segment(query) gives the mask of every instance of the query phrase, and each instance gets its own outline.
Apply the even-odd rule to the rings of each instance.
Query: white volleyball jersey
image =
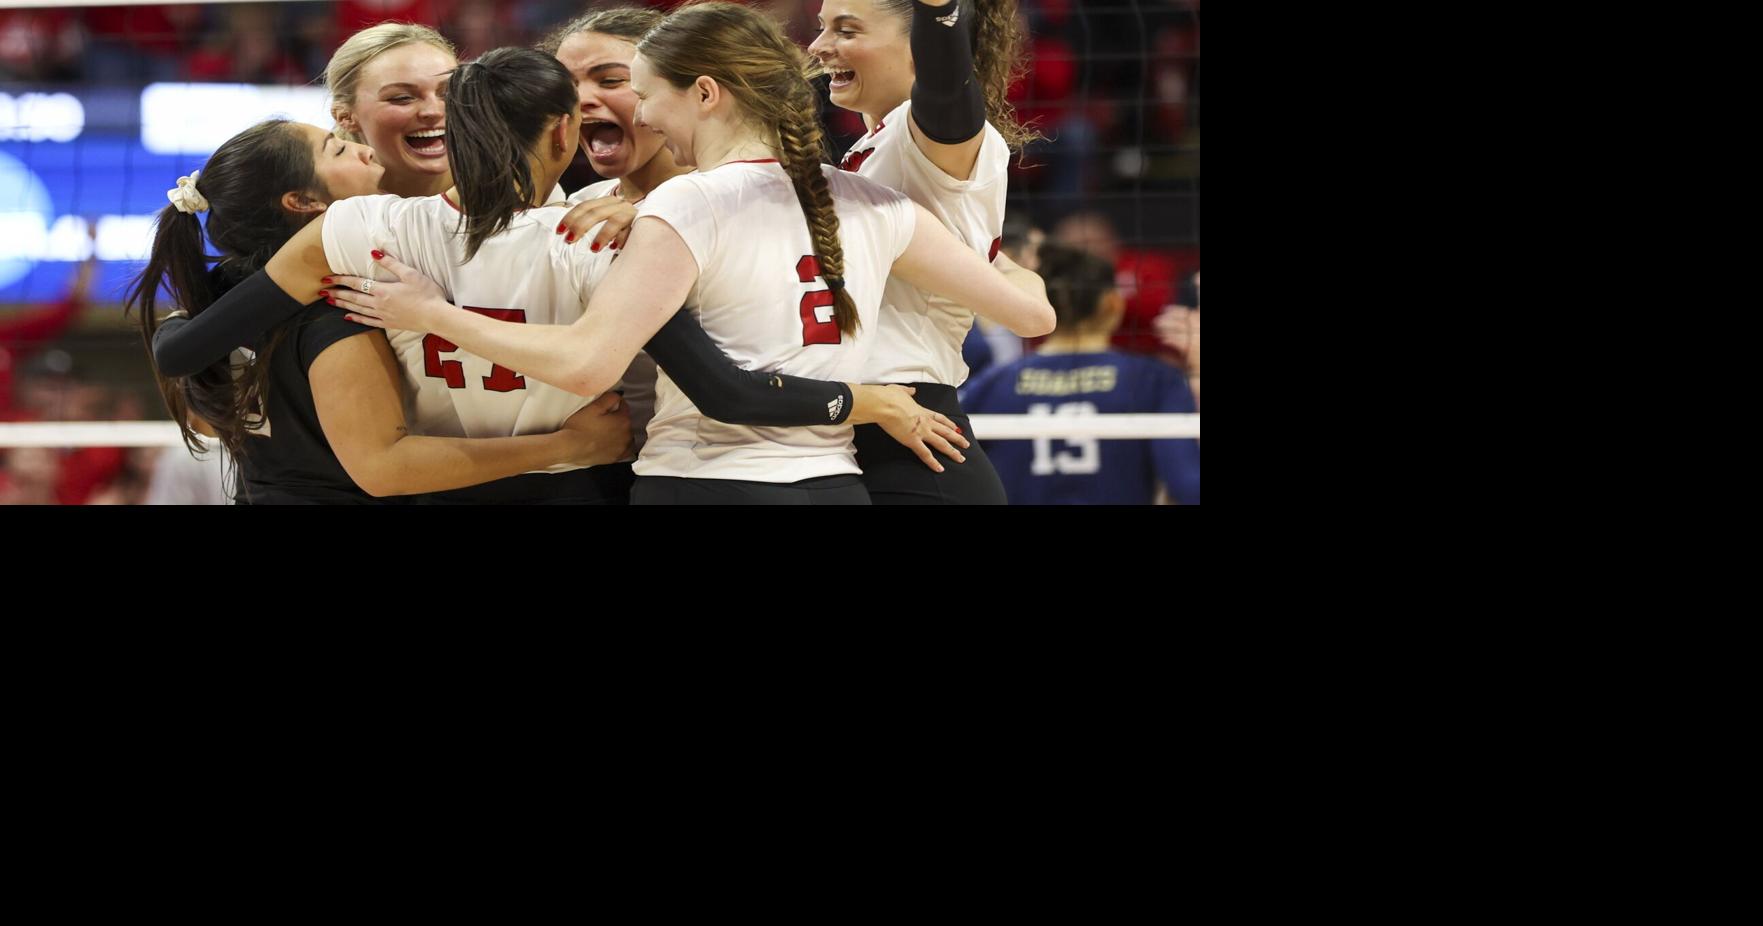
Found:
[[[640,452],[646,441],[647,425],[654,415],[656,396],[657,366],[645,351],[638,351],[617,387],[628,405],[635,449]],[[619,186],[617,179],[594,182],[567,197],[568,203],[572,206],[591,200],[617,194]],[[601,266],[608,269],[618,255],[614,251]],[[590,238],[599,230],[597,225],[590,229],[586,237]],[[573,247],[588,249],[582,238]],[[606,270],[602,269],[592,282],[596,283]]]
[[[516,214],[507,229],[486,241],[469,263],[464,261],[465,241],[459,208],[444,196],[413,198],[380,195],[348,198],[334,203],[326,213],[322,239],[331,270],[385,281],[395,278],[371,259],[371,250],[380,250],[417,269],[436,282],[459,308],[500,319],[535,324],[571,324],[583,313],[585,295],[605,272],[610,256],[568,246],[554,231],[568,209],[561,205],[528,209]],[[408,390],[406,413],[416,434],[481,438],[553,432],[589,399],[535,380],[462,350],[438,335],[388,331],[391,346],[403,366]],[[561,472],[582,467],[556,464],[544,471]]]
[[[619,180],[612,179],[594,182],[580,189],[567,197],[567,201],[571,206],[594,199],[617,194]]]
[[[789,177],[775,160],[728,163],[709,171],[673,177],[648,194],[638,212],[665,220],[688,246],[700,272],[686,302],[712,339],[742,368],[842,382],[858,382],[875,339],[880,302],[890,267],[910,242],[916,216],[909,201],[899,193],[823,164],[839,220],[846,284],[860,314],[857,335],[843,335],[833,318],[833,296],[821,277],[807,223]],[[634,469],[638,475],[728,479],[780,483],[857,472],[850,425],[760,429],[724,424],[705,417],[662,370],[657,386],[658,404],[645,447]]]
[[[1009,150],[1001,134],[988,122],[970,180],[953,179],[928,159],[912,138],[908,122],[911,103],[909,99],[891,112],[849,150],[840,167],[906,195],[937,217],[952,234],[988,262],[996,258],[1000,245],[1006,201]],[[960,387],[969,373],[960,351],[975,317],[971,311],[892,279],[885,294],[880,331],[864,381],[872,383],[932,382]]]

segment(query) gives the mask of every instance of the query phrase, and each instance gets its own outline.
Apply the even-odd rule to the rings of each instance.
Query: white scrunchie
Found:
[[[190,214],[208,211],[209,203],[195,187],[200,174],[199,170],[194,172],[189,176],[180,178],[177,182],[177,187],[166,192],[168,199],[180,212]]]

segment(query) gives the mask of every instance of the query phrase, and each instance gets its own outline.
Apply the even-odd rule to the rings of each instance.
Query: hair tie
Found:
[[[823,275],[823,279],[830,290],[840,290],[845,288],[845,281],[842,276]]]
[[[168,200],[180,213],[191,214],[203,212],[209,210],[209,203],[197,189],[196,184],[200,175],[199,170],[186,177],[179,178],[176,188],[167,191]]]

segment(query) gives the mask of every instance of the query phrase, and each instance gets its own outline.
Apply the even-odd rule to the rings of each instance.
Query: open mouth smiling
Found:
[[[446,146],[444,138],[445,131],[443,127],[404,136],[404,141],[409,148],[419,156],[427,158],[435,158],[444,157],[446,153]]]
[[[582,139],[590,157],[595,162],[606,163],[615,161],[623,154],[626,140],[626,131],[614,122],[595,120],[584,120],[581,131]]]

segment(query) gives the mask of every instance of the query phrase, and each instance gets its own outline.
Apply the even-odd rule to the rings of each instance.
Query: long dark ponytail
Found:
[[[538,192],[529,160],[529,151],[556,115],[566,117],[578,110],[578,97],[571,74],[553,57],[532,49],[510,47],[492,50],[454,70],[448,81],[446,145],[452,174],[458,189],[466,238],[466,262],[473,258],[484,241],[507,227],[515,213],[537,198]]]
[[[133,282],[126,298],[125,311],[138,311],[140,328],[151,358],[152,338],[158,327],[161,290],[170,296],[171,303],[193,317],[205,310],[234,283],[259,270],[311,216],[289,214],[280,203],[285,191],[317,191],[312,153],[291,123],[273,119],[239,133],[214,152],[192,186],[207,203],[206,239],[219,253],[210,254],[204,241],[204,226],[197,214],[169,205],[160,211],[148,264]],[[205,448],[188,421],[191,412],[210,424],[233,455],[246,453],[246,432],[261,426],[270,357],[284,333],[279,329],[252,364],[236,372],[229,357],[189,377],[167,378],[153,368],[159,389],[190,450],[199,452]]]

